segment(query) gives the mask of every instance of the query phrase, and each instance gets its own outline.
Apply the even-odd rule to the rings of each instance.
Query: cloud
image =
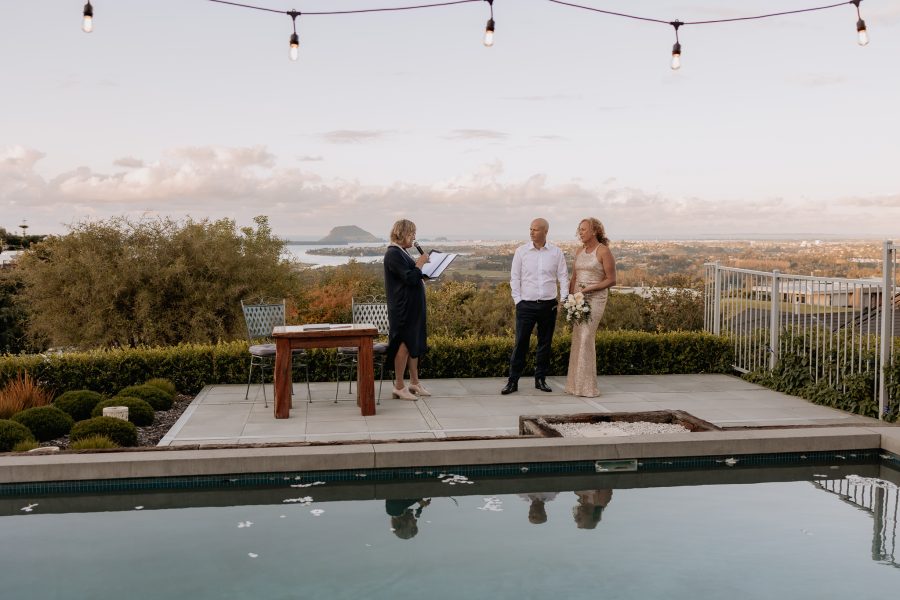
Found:
[[[332,130],[334,131],[325,132],[319,135],[322,140],[329,143],[340,144],[354,144],[381,140],[388,136],[390,132],[381,130]]]
[[[480,129],[458,129],[451,132],[447,139],[456,140],[504,140],[509,137],[507,133],[494,130]]]
[[[536,102],[567,100],[572,100],[581,99],[580,95],[552,94],[548,95],[515,96],[502,97],[501,100],[513,101]]]
[[[232,148],[205,146],[170,149],[154,161],[131,158],[111,173],[82,166],[44,178],[35,169],[45,154],[35,149],[15,146],[0,149],[0,213],[9,220],[0,224],[8,228],[26,217],[36,233],[63,231],[61,223],[123,215],[138,219],[149,214],[235,219],[248,224],[254,215],[267,214],[277,234],[324,235],[331,227],[355,222],[382,236],[397,218],[412,218],[424,236],[455,235],[478,237],[525,237],[528,222],[538,215],[548,219],[555,239],[567,241],[580,218],[594,215],[605,222],[613,240],[647,235],[664,238],[808,232],[813,234],[880,235],[887,224],[900,222],[900,194],[832,200],[776,197],[729,200],[691,196],[677,197],[624,184],[612,176],[598,183],[573,179],[557,181],[542,172],[511,178],[501,160],[491,161],[469,171],[429,184],[398,181],[390,185],[370,185],[356,180],[324,179],[306,169],[281,167],[266,147]]]
[[[563,136],[550,134],[551,135],[544,135],[532,136],[532,139],[538,141],[564,141],[569,139]]]
[[[317,155],[304,155],[296,158],[300,162],[319,162],[324,160],[323,156]]]
[[[144,166],[144,162],[141,160],[136,158],[130,157],[123,157],[115,160],[113,163],[114,166],[118,166],[126,168],[139,168]]]

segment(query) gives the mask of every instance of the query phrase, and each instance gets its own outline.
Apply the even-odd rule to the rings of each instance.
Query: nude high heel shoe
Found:
[[[408,387],[405,387],[399,390],[395,388],[392,391],[392,398],[397,399],[415,401],[419,399],[410,391]]]
[[[418,396],[433,396],[421,383],[417,384],[410,384],[408,387],[409,390]]]

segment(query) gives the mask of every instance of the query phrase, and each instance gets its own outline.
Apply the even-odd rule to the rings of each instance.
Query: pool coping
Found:
[[[796,429],[717,431],[662,435],[631,436],[627,438],[518,438],[414,442],[262,447],[236,447],[145,452],[74,453],[39,455],[0,455],[0,484],[142,478],[156,478],[258,473],[331,471],[529,463],[557,463],[619,459],[720,456],[862,450],[881,450],[900,455],[900,427],[886,424],[882,426],[846,426]]]

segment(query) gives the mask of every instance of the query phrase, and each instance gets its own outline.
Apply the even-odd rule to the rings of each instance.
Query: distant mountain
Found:
[[[340,226],[332,228],[329,234],[320,240],[319,243],[334,244],[361,242],[381,242],[383,240],[364,230],[354,225]]]

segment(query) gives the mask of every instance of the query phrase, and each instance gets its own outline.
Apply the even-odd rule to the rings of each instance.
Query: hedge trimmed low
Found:
[[[34,437],[30,430],[20,423],[6,419],[0,421],[0,452],[10,452],[18,443],[29,441],[34,441]]]
[[[93,410],[96,405],[103,400],[103,394],[89,390],[73,390],[64,393],[58,397],[53,401],[53,405],[70,415],[75,422],[90,418]]]
[[[119,397],[128,397],[139,398],[146,401],[154,410],[165,411],[171,409],[173,402],[173,397],[157,387],[149,385],[140,385],[138,386],[131,386],[121,389],[117,395]]]
[[[76,441],[93,436],[101,435],[106,437],[124,448],[137,445],[137,427],[131,422],[111,417],[101,416],[76,423],[71,431],[70,437],[71,441]]]
[[[25,369],[41,384],[57,390],[90,389],[112,395],[126,387],[139,384],[151,378],[167,378],[186,394],[196,394],[204,385],[247,383],[249,358],[247,342],[231,342],[214,345],[185,344],[171,347],[104,350],[47,355],[21,355],[0,357],[0,385]],[[598,374],[730,373],[732,350],[726,338],[698,332],[679,332],[659,334],[629,331],[602,332],[597,334]],[[509,358],[514,342],[513,336],[469,337],[460,338],[433,336],[428,339],[429,349],[419,366],[427,378],[500,377],[507,375]],[[313,349],[306,356],[312,381],[332,381],[334,377],[334,350]],[[562,333],[554,339],[551,375],[564,375],[567,371],[570,340],[569,333]],[[297,382],[306,374],[298,369],[293,376]]]
[[[42,406],[30,408],[13,415],[11,419],[27,427],[38,441],[48,441],[68,434],[73,427],[74,421],[67,413],[53,406]]]
[[[152,378],[145,382],[145,385],[148,385],[156,387],[174,397],[178,393],[175,384],[169,379],[156,377],[158,378]]]
[[[103,416],[103,409],[110,406],[123,406],[128,408],[128,420],[138,426],[147,426],[153,423],[155,416],[155,412],[153,408],[149,403],[142,399],[134,397],[122,396],[118,396],[107,400],[104,400],[97,404],[93,410],[91,416],[96,417]]]

